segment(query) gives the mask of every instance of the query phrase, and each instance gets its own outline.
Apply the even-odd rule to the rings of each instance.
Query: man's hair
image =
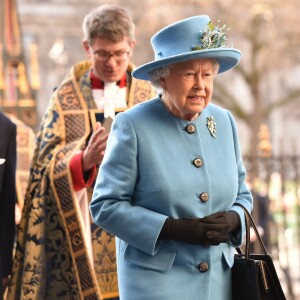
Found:
[[[102,5],[89,13],[85,17],[82,26],[84,38],[89,44],[93,43],[94,38],[99,38],[106,39],[110,40],[114,42],[121,42],[124,38],[124,37],[131,41],[134,39],[134,35],[135,27],[132,19],[128,11],[121,7],[110,5]]]

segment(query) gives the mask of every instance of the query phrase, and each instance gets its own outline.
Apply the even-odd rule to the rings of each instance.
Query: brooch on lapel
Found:
[[[215,122],[213,117],[212,116],[208,116],[210,117],[207,117],[207,124],[208,130],[209,130],[212,137],[215,138],[216,138],[216,122]]]
[[[0,165],[4,164],[5,160],[4,158],[0,158]]]

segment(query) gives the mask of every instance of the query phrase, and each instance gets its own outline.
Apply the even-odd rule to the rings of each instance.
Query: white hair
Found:
[[[150,80],[151,84],[155,87],[158,92],[162,92],[162,89],[160,83],[160,78],[163,77],[165,78],[166,77],[170,74],[170,65],[168,65],[154,70],[149,73]]]
[[[160,83],[160,78],[164,78],[169,76],[170,72],[170,69],[173,64],[169,65],[167,65],[154,70],[149,73],[150,80],[151,84],[155,87],[158,92],[162,92],[162,89]],[[213,74],[214,76],[217,75],[220,65],[217,59],[213,58],[204,58],[206,61],[206,59],[211,61],[213,69]]]

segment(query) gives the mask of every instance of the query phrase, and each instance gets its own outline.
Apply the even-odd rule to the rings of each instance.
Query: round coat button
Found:
[[[199,197],[202,202],[207,202],[209,199],[209,194],[206,192],[202,192]]]
[[[200,272],[204,272],[208,271],[209,267],[207,262],[204,262],[200,263],[198,267]]]
[[[193,134],[196,130],[195,126],[193,124],[189,124],[185,127],[185,131],[190,134]]]
[[[194,166],[198,168],[202,167],[203,163],[203,161],[199,158],[195,158],[193,161]]]

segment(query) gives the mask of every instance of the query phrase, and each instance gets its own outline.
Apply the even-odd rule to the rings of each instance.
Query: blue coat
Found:
[[[244,215],[239,207],[232,207],[236,201],[252,210],[252,197],[244,182],[245,170],[241,156],[236,125],[231,114],[227,111],[212,104],[208,105],[197,119],[191,122],[177,118],[166,110],[158,97],[117,115],[110,134],[105,155],[97,179],[90,208],[94,222],[116,236],[118,279],[121,300],[172,300],[177,299],[192,300],[201,299],[224,300],[231,299],[231,273],[230,268],[233,264],[234,246],[240,245],[244,231]],[[159,234],[166,218],[200,218],[218,211],[226,211],[231,209],[238,211],[242,221],[242,229],[237,236],[231,237],[230,245],[209,246],[193,245],[171,240],[158,240]],[[212,116],[216,124],[216,139],[212,136],[207,126],[207,118]],[[192,123],[196,129],[194,133],[189,133],[185,127]],[[193,162],[197,158],[201,159],[200,163]]]

